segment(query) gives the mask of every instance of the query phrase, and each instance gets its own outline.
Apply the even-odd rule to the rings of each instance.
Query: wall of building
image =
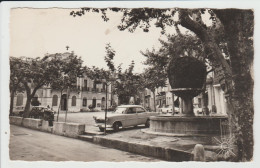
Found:
[[[227,114],[225,100],[224,92],[222,90],[219,84],[215,85],[214,86],[212,82],[208,82],[206,86],[206,92],[208,96],[208,103],[207,107],[208,107],[211,113],[214,105],[216,108],[216,114],[222,115],[226,115]],[[160,87],[155,90],[156,97],[156,103],[157,109],[159,106],[161,101],[161,106],[165,105],[167,106],[171,106],[173,105],[171,89],[169,82],[167,80],[166,87]],[[146,106],[147,106],[154,110],[153,101],[152,96],[153,96],[152,92],[148,89],[146,89],[146,98],[145,96]],[[195,97],[194,97],[193,101],[194,107],[198,108],[202,108],[202,96],[201,94]],[[182,102],[181,98],[179,98],[180,108],[181,112]],[[176,100],[179,97],[175,96],[174,97],[175,102]],[[161,99],[165,99],[165,103],[163,103]],[[162,92],[164,95],[164,97],[162,97]],[[210,78],[212,75],[211,73]]]
[[[71,90],[69,92],[68,100],[66,95],[68,90],[64,90],[62,93],[63,97],[67,99],[68,103],[68,111],[71,112],[76,112],[89,110],[89,105],[93,103],[93,99],[96,99],[96,107],[95,109],[99,110],[103,110],[105,107],[105,103],[106,95],[104,87],[102,84],[97,84],[96,87],[97,89],[93,91],[92,88],[94,88],[93,83],[93,81],[86,77],[82,78],[77,78],[77,86],[79,91],[75,91]],[[45,86],[45,87],[38,89],[34,97],[38,97],[38,100],[41,104],[41,106],[50,107],[55,111],[58,111],[59,108],[60,110],[62,105],[61,100],[61,92],[58,90],[54,90],[49,87]],[[14,98],[14,110],[18,107],[25,107],[26,102],[27,98],[25,91],[24,93],[17,93]],[[111,85],[108,86],[107,101],[107,105],[111,107]],[[87,85],[90,89],[88,91],[83,89],[85,85],[84,84],[84,80],[87,81]],[[54,104],[54,96],[57,96],[57,104]],[[76,104],[73,105],[72,102],[73,96],[74,98],[75,96]],[[86,98],[87,100],[85,107],[83,104],[83,99]],[[22,98],[20,97],[23,96],[22,101],[20,99],[18,104],[17,105],[17,100]],[[113,101],[117,101],[116,97]],[[62,110],[60,111],[64,111],[66,110]]]

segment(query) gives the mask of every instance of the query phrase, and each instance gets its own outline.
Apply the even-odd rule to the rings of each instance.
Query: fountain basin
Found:
[[[151,132],[166,133],[181,134],[188,136],[199,135],[208,135],[210,134],[215,135],[220,135],[221,133],[221,122],[225,122],[229,119],[225,116],[213,116],[215,117],[209,116],[198,116],[194,117],[180,116],[165,116],[161,115],[159,116],[154,116],[150,117],[150,126],[149,131]]]

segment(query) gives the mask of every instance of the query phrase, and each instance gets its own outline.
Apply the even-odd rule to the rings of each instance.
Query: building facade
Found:
[[[58,111],[59,108],[61,112],[65,112],[67,108],[69,112],[89,111],[90,104],[94,109],[100,111],[105,109],[106,105],[106,100],[108,106],[111,106],[112,101],[116,101],[116,98],[113,99],[114,96],[111,95],[111,85],[108,85],[107,95],[107,101],[106,99],[106,88],[105,84],[95,84],[93,80],[92,80],[86,76],[85,77],[77,78],[77,82],[76,85],[77,89],[67,89],[62,92],[58,90],[53,89],[49,86],[45,86],[37,90],[37,91],[33,99],[37,99],[40,103],[40,106],[51,107],[54,111]],[[15,94],[14,101],[14,110],[21,107],[25,107],[26,101],[27,99],[26,92],[20,92]]]
[[[206,89],[204,98],[205,97],[206,98],[205,105],[209,110],[209,113],[213,115],[227,115],[227,110],[226,105],[227,107],[224,91],[222,90],[220,85],[218,81],[214,75],[214,71],[208,75],[208,77],[206,83]],[[183,103],[180,97],[175,96],[172,96],[171,87],[168,80],[167,79],[166,86],[167,87],[160,87],[155,90],[155,96],[156,110],[157,112],[159,108],[163,107],[167,107],[171,106],[172,108],[173,102],[176,102],[175,103],[175,108],[176,106],[179,108],[181,113]],[[144,106],[147,108],[149,108],[154,111],[154,98],[153,94],[149,89],[145,89],[144,93],[145,97]],[[202,92],[201,94],[193,98],[193,103],[195,115],[197,111],[201,112],[203,107],[203,99]],[[173,101],[173,97],[174,97],[174,101]]]

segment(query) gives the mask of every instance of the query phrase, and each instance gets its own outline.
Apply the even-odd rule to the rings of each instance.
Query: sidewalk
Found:
[[[165,136],[145,133],[150,129],[139,126],[139,129],[135,129],[131,128],[123,129],[116,133],[109,131],[107,135],[103,135],[103,133],[99,132],[98,128],[94,127],[86,127],[86,135],[80,135],[79,139],[88,141],[108,147],[130,152],[147,156],[157,157],[158,158],[169,161],[190,161],[192,158],[192,152],[196,144],[202,144],[205,149],[206,161],[216,161],[217,159],[216,153],[212,152],[219,148],[214,138],[210,136],[192,137]]]

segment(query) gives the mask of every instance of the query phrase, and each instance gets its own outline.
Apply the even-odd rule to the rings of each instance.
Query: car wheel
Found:
[[[120,124],[121,123],[118,122],[114,123],[113,128],[113,129],[115,132],[119,131]]]
[[[145,127],[148,127],[149,129],[150,125],[150,120],[148,119],[145,124]]]
[[[99,127],[99,130],[102,132],[104,132],[105,129],[101,127]]]

